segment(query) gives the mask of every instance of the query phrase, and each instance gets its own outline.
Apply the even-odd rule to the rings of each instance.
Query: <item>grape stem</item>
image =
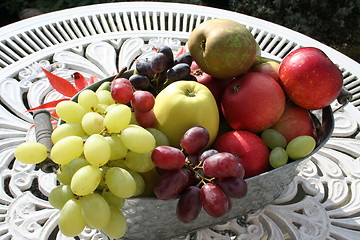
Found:
[[[185,162],[185,167],[194,173],[201,179],[197,185],[195,186],[199,187],[207,183],[210,183],[214,181],[215,179],[215,177],[209,178],[207,178],[202,175],[195,169],[202,169],[202,162],[195,166],[188,161]]]
[[[120,77],[127,69],[127,67],[123,67],[114,78],[113,80],[114,80]]]

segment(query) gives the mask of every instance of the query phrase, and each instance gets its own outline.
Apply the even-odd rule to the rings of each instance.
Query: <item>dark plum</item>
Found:
[[[153,77],[154,73],[151,69],[151,63],[149,59],[147,58],[145,59],[140,59],[135,62],[135,69],[137,74],[144,75],[148,77],[148,78],[152,78]]]
[[[181,63],[185,63],[189,65],[190,67],[191,65],[193,60],[192,57],[189,52],[184,52],[186,53],[181,54],[177,57],[176,58],[174,61],[174,63],[175,65]]]
[[[145,90],[149,88],[150,84],[150,80],[147,76],[138,74],[133,74],[129,79],[134,88],[140,90]]]
[[[170,68],[174,65],[174,55],[172,50],[169,46],[163,45],[158,49],[158,53],[164,53],[162,54],[166,55],[167,59],[168,59],[166,65],[168,70]]]
[[[185,63],[180,63],[167,70],[167,78],[169,82],[172,82],[180,80],[186,80],[190,74],[190,66]]]
[[[165,54],[161,53],[157,52],[150,61],[151,63],[151,70],[155,73],[159,73],[164,71],[168,69],[169,69],[168,64],[169,59],[168,58]]]

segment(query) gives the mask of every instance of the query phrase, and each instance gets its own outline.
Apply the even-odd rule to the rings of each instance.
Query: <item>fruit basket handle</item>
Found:
[[[52,125],[50,119],[50,112],[46,110],[42,109],[34,112],[33,116],[35,128],[35,131],[36,141],[46,146],[48,150],[49,152],[53,146],[53,144],[51,140],[52,129]],[[44,172],[49,173],[56,172],[58,165],[52,161],[48,156],[47,159],[44,161],[38,164],[39,168]]]
[[[338,104],[342,105],[333,111],[334,113],[340,110],[341,109],[343,109],[352,99],[352,94],[343,86],[340,92],[338,97],[337,98]]]

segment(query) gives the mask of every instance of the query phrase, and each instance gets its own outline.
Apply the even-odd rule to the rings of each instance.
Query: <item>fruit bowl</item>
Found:
[[[128,239],[167,239],[178,236],[184,235],[195,230],[213,225],[219,224],[255,211],[272,202],[279,196],[284,189],[302,169],[313,154],[323,147],[332,134],[334,126],[334,120],[332,110],[329,106],[311,113],[315,124],[318,137],[317,146],[307,157],[293,161],[283,166],[253,177],[246,179],[248,186],[248,191],[245,197],[238,199],[232,198],[232,210],[223,216],[218,218],[211,217],[202,210],[198,218],[190,223],[184,223],[179,220],[176,215],[176,208],[178,199],[166,200],[160,200],[154,197],[134,197],[127,199],[125,204],[122,210],[126,217],[128,224],[128,228],[124,237]],[[111,82],[116,76],[112,76],[90,85],[87,89],[96,90],[103,82]],[[120,77],[129,78],[134,72],[130,70],[123,73]],[[78,94],[71,99],[77,101]]]

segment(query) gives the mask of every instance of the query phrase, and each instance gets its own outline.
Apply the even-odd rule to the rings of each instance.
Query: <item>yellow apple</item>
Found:
[[[219,129],[219,113],[216,101],[209,89],[205,86],[195,81],[178,81],[173,83],[172,83],[165,88],[157,95],[155,100],[154,111],[156,118],[156,122],[155,127],[162,132],[168,137],[171,146],[179,147],[180,140],[185,132],[190,128],[196,126],[201,126],[207,129],[210,135],[210,140],[208,146],[214,141]]]

